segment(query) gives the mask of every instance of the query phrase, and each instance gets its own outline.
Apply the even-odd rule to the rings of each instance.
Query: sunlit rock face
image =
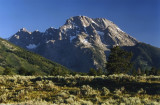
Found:
[[[45,32],[40,32],[37,30],[33,32],[29,32],[24,28],[21,29],[9,39],[9,41],[19,46],[39,54],[51,60],[61,64],[73,70],[81,72],[87,72],[91,68],[103,68],[105,65],[107,56],[110,48],[117,45],[120,46],[133,46],[139,42],[134,38],[124,32],[116,25],[112,22],[106,19],[102,18],[97,18],[93,19],[86,16],[76,16],[68,19],[65,24],[58,29],[56,29],[52,27],[48,28]]]

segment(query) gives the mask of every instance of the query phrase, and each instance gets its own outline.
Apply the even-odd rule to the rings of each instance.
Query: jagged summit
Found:
[[[55,28],[51,27],[47,29],[46,30],[45,32],[57,30]]]
[[[17,32],[29,32],[30,33],[26,28],[22,28]]]
[[[38,29],[32,32],[33,33],[41,33]]]
[[[26,28],[22,28],[15,34],[24,33],[31,34],[33,32],[29,32]]]
[[[22,28],[18,31],[22,31],[26,32],[28,30],[26,28]]]
[[[75,16],[68,19],[67,19],[66,24],[72,24],[75,23],[75,24],[80,24],[80,23],[86,27],[88,24],[90,24],[91,21],[92,21],[92,19],[88,17],[85,16]],[[85,25],[86,25],[86,26]]]
[[[90,18],[86,16],[76,16],[72,17],[68,19],[67,20],[65,24],[66,25],[75,25],[80,26],[87,27],[91,25],[99,27],[104,29],[111,25],[116,25],[114,23],[104,18]]]
[[[105,67],[106,57],[111,47],[116,45],[123,46],[133,46],[139,42],[134,38],[127,34],[118,27],[117,25],[110,21],[104,18],[90,18],[86,16],[75,16],[68,19],[67,19],[65,24],[58,29],[56,29],[52,27],[48,28],[45,32],[33,31],[35,32],[28,32],[25,28],[21,29],[21,31],[12,36],[9,40],[11,42],[17,45],[34,52],[39,54],[49,59],[59,63],[71,69],[78,71],[86,71],[90,69],[91,68],[101,68]]]

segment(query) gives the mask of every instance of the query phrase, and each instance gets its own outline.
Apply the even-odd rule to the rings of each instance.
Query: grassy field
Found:
[[[97,76],[82,76],[78,75],[74,76],[70,75],[66,76],[21,76],[17,75],[13,76],[0,76],[0,103],[7,104],[12,104],[19,105],[17,104],[28,105],[48,105],[55,104],[53,105],[68,104],[77,105],[81,104],[86,105],[98,104],[103,105],[154,105],[160,105],[160,76],[135,76],[137,77],[127,75],[119,74],[121,75]]]

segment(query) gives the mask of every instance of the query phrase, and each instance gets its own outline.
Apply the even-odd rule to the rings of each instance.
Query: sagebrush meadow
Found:
[[[143,104],[152,105],[156,105],[160,104],[160,76],[132,76],[121,74],[118,75],[114,74],[115,75],[104,76],[106,75],[96,76],[82,76],[78,75],[72,76],[73,75],[63,76],[21,76],[17,75],[13,76],[0,76],[0,103],[21,104],[21,105],[32,104],[36,105],[67,104],[78,105],[76,104],[96,105],[94,104],[113,105],[117,104],[124,105],[122,104],[129,105],[145,105]]]

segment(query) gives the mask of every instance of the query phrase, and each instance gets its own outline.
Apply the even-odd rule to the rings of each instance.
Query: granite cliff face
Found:
[[[107,56],[110,48],[116,45],[121,46],[133,46],[138,43],[138,41],[124,32],[116,25],[112,22],[106,19],[102,18],[97,18],[93,19],[85,16],[76,16],[68,19],[65,24],[58,29],[51,27],[44,32],[40,32],[37,30],[33,32],[29,32],[24,28],[21,29],[9,39],[9,41],[21,47],[29,50],[39,54],[51,60],[61,64],[73,70],[81,72],[86,72],[91,68],[103,68],[105,65]]]

